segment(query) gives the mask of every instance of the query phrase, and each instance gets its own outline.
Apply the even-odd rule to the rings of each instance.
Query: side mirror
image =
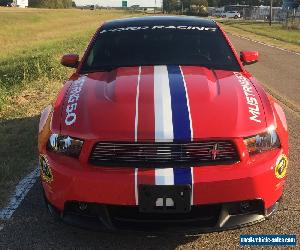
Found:
[[[260,54],[256,51],[241,51],[240,54],[240,59],[244,65],[247,65],[252,64],[258,61],[259,55]]]
[[[61,59],[61,64],[64,66],[72,68],[77,68],[79,64],[79,55],[75,54],[65,54],[67,55],[63,55]]]

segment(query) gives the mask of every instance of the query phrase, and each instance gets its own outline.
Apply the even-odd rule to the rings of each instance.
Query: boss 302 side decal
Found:
[[[76,114],[75,112],[77,108],[77,104],[79,99],[81,90],[86,78],[85,75],[74,82],[71,87],[70,93],[68,99],[68,103],[66,109],[66,114],[65,123],[68,127],[69,126],[75,123],[76,119]]]

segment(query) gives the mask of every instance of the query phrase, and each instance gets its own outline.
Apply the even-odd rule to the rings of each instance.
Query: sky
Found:
[[[75,0],[76,4],[79,5],[86,5],[97,4],[100,6],[119,7],[123,6],[122,5],[122,0]],[[154,7],[156,1],[156,6],[158,7],[162,6],[161,5],[162,0],[127,0],[127,4],[129,8],[130,6],[135,5],[139,5],[142,7]]]

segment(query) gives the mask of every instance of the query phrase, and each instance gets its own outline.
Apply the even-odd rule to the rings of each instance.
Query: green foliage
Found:
[[[8,195],[21,177],[37,166],[37,137],[39,114],[41,110],[54,100],[63,82],[74,70],[63,67],[60,63],[61,56],[66,53],[74,53],[79,54],[83,52],[85,47],[101,21],[134,15],[126,11],[101,10],[91,11],[71,10],[45,10],[31,9],[27,11],[20,11],[14,8],[10,8],[0,13],[0,122],[0,208],[7,200]]]
[[[208,5],[208,4],[207,0],[190,0],[190,4],[192,5],[203,6],[207,7]]]
[[[53,9],[64,8],[71,8],[72,6],[72,0],[29,0],[29,7],[49,8]]]
[[[296,9],[300,6],[300,0],[294,0],[293,3],[293,8]]]
[[[60,65],[60,58],[62,54],[68,52],[79,53],[83,51],[90,36],[90,32],[82,32],[64,40],[52,42],[35,48],[27,50],[22,53],[16,55],[12,55],[3,60],[0,60],[0,149],[1,160],[0,165],[0,208],[6,200],[6,197],[12,187],[25,172],[37,165],[36,156],[37,156],[36,147],[39,115],[35,115],[51,102],[54,98],[61,84],[73,70],[67,68]],[[7,147],[11,141],[16,142]]]
[[[103,10],[94,12],[77,10],[46,10],[41,12],[38,9],[18,12],[13,8],[9,8],[6,13],[1,13],[0,18],[1,29],[0,30],[0,61],[0,115],[7,106],[11,96],[15,96],[30,86],[34,88],[36,81],[44,80],[62,82],[70,72],[67,68],[60,65],[60,56],[66,53],[81,53],[101,21],[126,16],[132,16],[128,12],[118,11],[109,11]]]
[[[297,46],[300,46],[300,32],[297,30],[289,30],[283,29],[282,24],[274,24],[270,27],[268,23],[264,22],[241,21],[238,22],[229,20],[223,22],[223,25],[228,25],[232,27],[238,28],[238,29],[258,35],[269,38],[278,40],[283,42],[287,44],[293,44]]]
[[[180,9],[181,8],[177,0],[163,0],[163,7],[165,12],[168,13],[175,12],[175,11]]]
[[[9,0],[0,0],[0,6],[6,6],[12,2]]]
[[[181,11],[183,6],[183,10],[187,13],[190,13],[191,11],[191,6],[198,6],[200,10],[201,5],[202,6],[207,8],[208,4],[207,0],[163,0],[163,7],[165,12],[170,13],[178,11]]]
[[[1,105],[1,98],[4,98],[10,95],[18,89],[23,87],[24,85],[42,78],[52,80],[57,80],[61,81],[66,78],[67,74],[70,71],[65,67],[61,67],[59,57],[67,51],[77,53],[81,52],[85,47],[87,40],[87,34],[84,33],[69,39],[57,42],[54,42],[38,48],[26,51],[24,53],[17,56],[12,56],[0,61],[0,107]]]
[[[240,0],[208,0],[209,6],[219,7],[227,5],[237,5],[235,4],[254,6],[258,6],[262,5],[269,6],[270,4],[270,0],[244,0],[238,1]],[[282,6],[282,0],[273,0],[273,5],[274,7],[278,6]]]

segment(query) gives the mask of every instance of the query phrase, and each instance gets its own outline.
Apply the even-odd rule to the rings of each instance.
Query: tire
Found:
[[[237,19],[239,17],[236,15],[235,14],[234,19]]]

